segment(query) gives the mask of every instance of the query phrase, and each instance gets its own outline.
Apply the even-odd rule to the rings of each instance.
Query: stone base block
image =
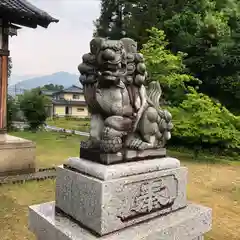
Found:
[[[125,149],[117,153],[103,153],[98,149],[91,149],[80,146],[80,157],[81,159],[85,159],[96,162],[102,163],[107,165],[122,162],[138,161],[140,160],[153,159],[157,158],[166,157],[166,150],[165,148],[157,149],[151,149],[142,151],[132,150],[127,150]]]
[[[36,147],[34,143],[28,140],[8,135],[5,136],[5,141],[0,141],[0,176],[2,176],[14,174],[19,174],[30,173],[35,172],[35,151]]]
[[[0,129],[0,143],[3,142],[5,142],[7,138],[7,134],[6,133],[2,133],[1,130],[3,129]]]
[[[178,166],[179,162],[178,159],[168,158],[159,159],[119,164],[112,166],[103,165],[85,160],[78,159],[79,164],[68,161],[73,168],[58,167],[57,171],[56,188],[56,206],[65,213],[78,221],[85,226],[98,234],[103,235],[152,218],[160,215],[164,215],[170,212],[175,211],[186,206],[187,169],[182,167],[170,168],[174,166]],[[164,166],[169,169],[163,170]]]
[[[207,232],[211,230],[212,217],[212,213],[211,209],[194,204],[190,204],[185,208],[169,214],[165,216],[155,218],[118,231],[102,237],[96,235],[92,233],[61,213],[55,213],[55,203],[53,202],[39,205],[31,206],[29,212],[29,228],[36,236],[38,240],[121,240],[154,240],[152,239],[161,240],[203,240],[203,235]]]

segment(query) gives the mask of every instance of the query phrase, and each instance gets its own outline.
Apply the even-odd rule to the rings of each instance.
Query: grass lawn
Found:
[[[240,163],[221,161],[217,161],[213,164],[205,162],[201,163],[192,161],[189,155],[179,154],[175,152],[171,152],[171,156],[179,157],[182,161],[182,165],[187,166],[189,170],[188,195],[188,200],[213,208],[213,230],[207,236],[206,240],[240,240]],[[27,239],[28,240],[35,239],[33,235],[28,231],[27,222],[28,206],[31,205],[54,200],[54,193],[55,183],[52,179],[42,182],[31,182],[20,185],[6,185],[0,187],[0,240],[11,240],[9,239],[19,240]],[[60,164],[69,156],[77,156],[79,152],[79,137],[70,137],[67,139],[59,139],[58,133],[39,133],[35,134],[24,132],[19,133],[14,133],[14,135],[24,137],[32,140],[36,140],[37,144],[37,158],[40,166],[50,166]]]
[[[77,120],[69,119],[70,120],[63,118],[60,118],[56,119],[48,119],[46,123],[51,126],[55,126],[61,128],[73,130],[83,131],[84,132],[88,132],[89,130],[89,121],[87,120],[81,119]]]
[[[27,220],[28,212],[28,206],[34,204],[51,201],[55,198],[54,193],[55,181],[51,180],[45,180],[47,181],[35,182],[30,182],[20,185],[5,185],[0,187],[0,237],[1,240],[31,240],[35,239],[34,235],[28,230],[28,218]]]
[[[52,167],[61,164],[65,160],[70,157],[74,157],[79,156],[80,142],[85,137],[77,136],[67,136],[67,138],[64,138],[66,135],[53,132],[40,132],[36,133],[26,132],[15,132],[11,133],[8,133],[15,136],[20,137],[34,141],[36,144],[36,157],[37,167]]]

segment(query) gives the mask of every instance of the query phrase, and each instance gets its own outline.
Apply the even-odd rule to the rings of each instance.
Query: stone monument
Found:
[[[146,89],[147,73],[143,55],[137,52],[137,43],[131,39],[126,38],[116,41],[100,38],[94,38],[90,44],[90,53],[83,55],[83,61],[78,67],[81,74],[80,80],[83,86],[85,97],[91,116],[90,138],[80,144],[80,157],[68,159],[67,163],[57,168],[56,191],[56,201],[30,207],[29,223],[31,229],[39,239],[54,240],[85,240],[96,239],[149,240],[156,239],[171,240],[175,239],[186,240],[198,240],[203,239],[203,235],[211,229],[211,209],[187,202],[186,194],[187,178],[187,169],[180,166],[179,160],[167,156],[165,147],[167,142],[171,137],[171,131],[173,127],[171,114],[159,106],[159,102],[162,91],[158,82],[151,82]]]
[[[21,138],[12,136],[7,134],[7,108],[8,86],[8,64],[10,52],[9,36],[17,36],[17,31],[21,29],[21,26],[32,28],[36,28],[39,26],[47,28],[50,23],[54,22],[58,22],[58,20],[52,17],[44,11],[31,4],[26,0],[1,0],[0,3],[0,177],[5,177],[11,174],[15,175],[27,173],[32,173],[36,171],[35,157],[36,145],[31,141]]]

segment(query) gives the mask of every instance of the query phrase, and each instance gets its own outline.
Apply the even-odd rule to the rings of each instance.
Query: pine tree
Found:
[[[125,12],[126,6],[125,1],[121,0],[102,0],[101,3],[101,13],[99,18],[95,21],[95,25],[96,29],[94,33],[94,36],[105,37],[115,40],[119,39],[125,36],[124,25],[124,14],[127,15],[126,10]]]

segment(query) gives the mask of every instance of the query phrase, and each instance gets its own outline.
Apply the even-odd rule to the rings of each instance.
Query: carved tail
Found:
[[[160,85],[159,82],[154,81],[150,83],[148,89],[148,101],[152,102],[150,103],[152,104],[158,109],[160,106],[160,98],[162,94],[162,90]]]

